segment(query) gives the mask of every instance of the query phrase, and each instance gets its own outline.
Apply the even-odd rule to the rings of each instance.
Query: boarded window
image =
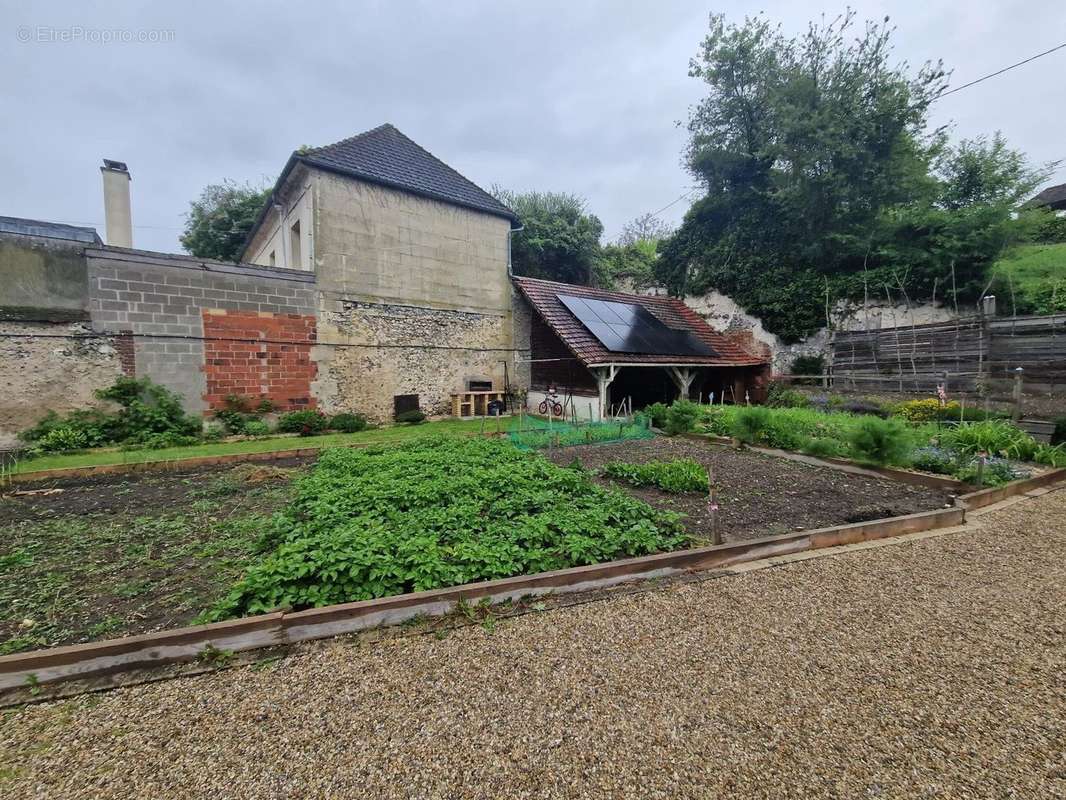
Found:
[[[419,394],[407,394],[405,395],[398,395],[394,396],[394,415],[397,416],[405,412],[419,410]]]

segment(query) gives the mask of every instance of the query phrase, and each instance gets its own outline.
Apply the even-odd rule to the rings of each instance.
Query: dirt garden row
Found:
[[[294,480],[308,473],[316,458],[175,472],[60,480],[14,487],[0,501],[0,623],[0,654],[175,628],[199,621],[262,556],[271,515],[293,503]],[[559,466],[582,464],[597,485],[618,489],[658,510],[681,513],[686,547],[706,545],[712,532],[706,494],[670,494],[654,488],[639,488],[596,475],[607,461],[643,462],[692,459],[710,471],[719,489],[719,529],[727,542],[937,509],[953,501],[947,491],[913,486],[680,439],[659,437],[645,440],[555,450],[550,457]]]

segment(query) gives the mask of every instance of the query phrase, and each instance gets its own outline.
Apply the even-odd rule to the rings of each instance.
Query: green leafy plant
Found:
[[[700,405],[689,400],[679,399],[672,403],[666,413],[666,424],[665,429],[667,434],[674,435],[693,431],[701,413]]]
[[[72,426],[61,425],[51,429],[35,443],[42,452],[59,452],[82,449],[88,445],[88,439],[84,432]]]
[[[849,437],[852,454],[857,460],[879,466],[907,463],[912,446],[908,432],[901,422],[895,419],[883,419],[868,416],[861,418]]]
[[[368,422],[365,415],[343,412],[334,416],[330,421],[330,428],[337,431],[349,433],[363,431],[368,427]]]
[[[990,420],[979,422],[965,422],[944,431],[941,444],[963,453],[974,455],[980,452],[1020,460],[1029,460],[1036,451],[1037,443],[1032,437],[1009,422],[1000,420]]]
[[[742,407],[736,415],[729,433],[740,442],[746,444],[754,444],[763,439],[772,417],[770,410],[761,406]]]
[[[660,429],[665,429],[667,422],[667,416],[669,408],[665,403],[657,402],[644,407],[643,411],[650,419],[653,426]]]
[[[257,419],[250,419],[244,423],[244,434],[248,436],[260,437],[269,435],[271,431],[269,425],[264,421]]]
[[[241,412],[230,408],[218,410],[215,414],[215,418],[226,430],[229,434],[236,435],[241,435],[246,433],[246,427],[250,419],[247,415]]]
[[[1057,468],[1066,467],[1066,445],[1062,444],[1055,445],[1045,444],[1042,443],[1037,445],[1032,456],[1032,460],[1037,463],[1046,465]]]
[[[846,448],[840,441],[827,437],[808,437],[802,441],[800,449],[805,454],[821,458],[835,458],[844,456],[848,453]]]
[[[418,409],[407,410],[396,415],[395,420],[397,423],[414,425],[419,424],[425,421],[426,417],[425,413]]]
[[[278,418],[277,429],[281,432],[297,433],[303,436],[310,436],[320,434],[328,428],[329,420],[323,413],[314,409],[305,409],[307,410],[294,411],[283,414]]]
[[[324,451],[309,474],[297,480],[292,502],[274,518],[268,545],[274,545],[245,574],[211,615],[216,619],[288,606],[298,609],[549,570],[674,549],[687,541],[677,515],[658,511],[618,491],[597,486],[587,474],[555,465],[536,454],[520,451],[504,439],[429,437],[394,447],[337,448]]]
[[[776,408],[804,408],[810,405],[809,399],[803,394],[779,382],[771,382],[768,388],[765,405]]]
[[[708,493],[708,479],[706,469],[692,459],[678,459],[670,462],[652,461],[641,464],[636,464],[625,462],[610,462],[604,465],[602,474],[608,477],[624,481],[636,486],[654,486],[665,492],[672,493]]]
[[[1021,472],[1008,462],[1002,459],[992,458],[987,459],[982,469],[978,460],[968,458],[959,465],[952,475],[965,483],[976,484],[980,475],[980,485],[984,487],[992,487],[1001,485],[1025,476],[1026,473]]]

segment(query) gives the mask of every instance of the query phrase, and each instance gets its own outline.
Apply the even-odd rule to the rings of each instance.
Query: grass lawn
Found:
[[[1066,243],[1041,245],[1027,245],[1016,248],[994,265],[993,272],[996,277],[995,292],[997,296],[1000,313],[1012,311],[1011,295],[1011,285],[1019,314],[1048,314],[1066,311]]]
[[[113,464],[141,463],[151,461],[168,461],[221,455],[270,452],[309,448],[320,448],[369,443],[398,442],[435,434],[470,435],[481,431],[481,420],[458,420],[450,419],[415,425],[397,425],[348,434],[329,434],[311,437],[272,437],[229,442],[210,443],[154,450],[99,450],[70,454],[52,455],[21,461],[13,471],[18,473]],[[485,431],[495,430],[495,421],[485,421]]]

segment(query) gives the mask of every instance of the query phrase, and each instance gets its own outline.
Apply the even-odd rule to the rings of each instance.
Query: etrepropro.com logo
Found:
[[[176,36],[175,31],[168,29],[96,28],[85,27],[80,25],[60,26],[38,25],[29,26],[25,25],[17,27],[16,38],[19,43],[63,44],[70,43],[109,44],[153,44],[174,42]]]

